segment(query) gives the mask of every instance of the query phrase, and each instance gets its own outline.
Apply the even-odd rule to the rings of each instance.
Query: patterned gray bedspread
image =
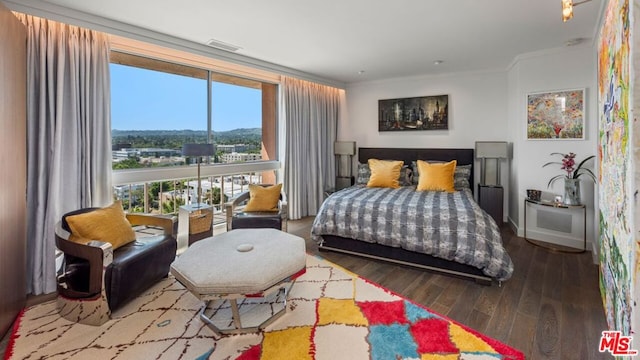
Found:
[[[360,184],[337,192],[328,197],[322,205],[314,221],[311,232],[312,239],[320,244],[322,235],[333,235],[401,248],[411,251],[419,252],[477,267],[485,274],[498,280],[506,280],[511,277],[513,270],[513,263],[503,246],[500,232],[494,220],[478,206],[469,188],[451,193],[428,191],[415,191],[415,186],[407,186],[396,189],[386,188],[369,188]]]

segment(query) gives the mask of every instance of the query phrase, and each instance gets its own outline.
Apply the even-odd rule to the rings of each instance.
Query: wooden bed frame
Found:
[[[424,254],[393,247],[330,235],[322,235],[323,241],[319,248],[323,251],[333,251],[387,261],[461,277],[472,279],[479,283],[486,285],[491,285],[494,279],[486,275],[479,269],[475,267],[450,261]],[[411,161],[418,160],[433,160],[444,161],[457,160],[457,165],[471,165],[470,183],[473,192],[474,168],[474,149],[449,149],[445,148],[431,149],[383,148],[359,148],[358,159],[360,163],[367,163],[368,159],[373,158],[387,160],[403,160],[405,164],[411,166]]]

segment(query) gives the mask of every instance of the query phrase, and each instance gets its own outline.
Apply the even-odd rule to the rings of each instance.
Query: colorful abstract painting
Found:
[[[527,97],[527,139],[584,139],[584,89],[570,90],[529,94]]]
[[[598,89],[599,143],[599,201],[601,238],[600,243],[601,291],[609,328],[621,331],[627,335],[631,335],[631,322],[634,302],[632,286],[635,282],[637,274],[636,265],[637,258],[632,229],[633,222],[631,184],[633,177],[631,172],[630,129],[630,104],[631,100],[630,83],[630,37],[629,0],[610,0],[605,11],[605,17],[600,33],[598,51]]]

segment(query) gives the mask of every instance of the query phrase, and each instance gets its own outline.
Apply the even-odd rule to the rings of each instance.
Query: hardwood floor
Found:
[[[480,285],[470,280],[441,275],[426,271],[354,256],[319,250],[316,244],[310,240],[310,229],[314,218],[310,217],[301,220],[289,221],[289,232],[305,238],[308,252],[322,257],[454,320],[458,321],[524,352],[527,359],[613,359],[607,354],[599,353],[598,348],[601,331],[606,330],[606,322],[598,286],[598,267],[592,263],[591,253],[571,254],[553,252],[533,245],[518,237],[506,226],[502,231],[504,244],[514,263],[515,270],[511,279],[503,283],[501,287]]]
[[[598,347],[601,331],[606,330],[606,323],[598,286],[598,267],[592,263],[591,253],[577,254],[555,253],[533,245],[514,235],[509,228],[503,228],[503,240],[515,266],[514,276],[500,287],[479,285],[472,281],[364,258],[319,250],[316,244],[310,240],[310,230],[313,218],[289,221],[289,232],[305,238],[308,252],[322,257],[439,313],[445,315],[522,351],[528,359],[613,359],[607,354],[598,353]],[[27,305],[49,300],[51,296],[30,299]],[[0,353],[4,352],[9,335],[0,342]]]

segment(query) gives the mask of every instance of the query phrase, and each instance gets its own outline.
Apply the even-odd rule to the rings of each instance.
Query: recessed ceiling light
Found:
[[[445,61],[441,60],[436,60],[432,63],[435,65],[439,65],[443,63]]]
[[[219,49],[232,52],[235,52],[243,48],[240,47],[232,44],[231,44],[220,41],[219,40],[211,39],[205,44],[208,46]]]
[[[362,75],[366,72],[363,70],[359,70],[358,73],[358,75]]]

